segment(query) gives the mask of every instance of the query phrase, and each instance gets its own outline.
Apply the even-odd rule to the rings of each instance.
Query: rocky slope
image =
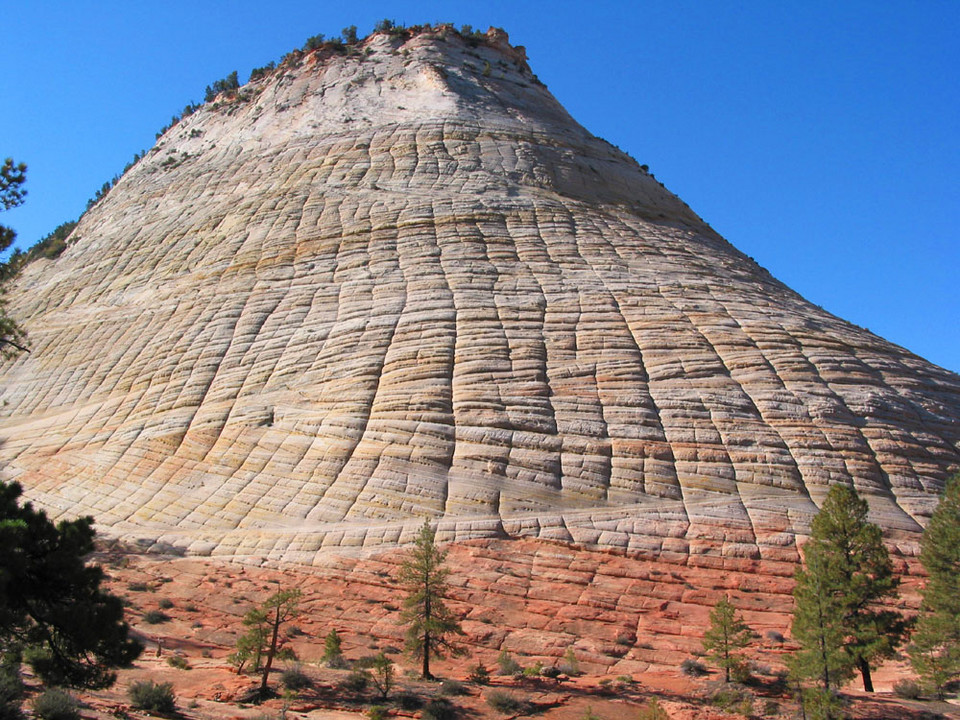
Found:
[[[181,120],[81,221],[62,256],[26,267],[10,292],[10,312],[26,326],[33,351],[1,367],[0,463],[52,515],[91,513],[106,533],[143,544],[242,559],[318,563],[329,549],[370,548],[405,540],[426,517],[440,519],[441,539],[532,536],[671,557],[796,559],[795,543],[831,482],[851,482],[869,499],[874,516],[908,551],[948,472],[960,462],[960,378],[802,300],[727,243],[631,159],[577,125],[530,72],[522,48],[512,48],[501,31],[476,44],[446,30],[401,36],[376,34],[344,55],[328,49],[291,57],[277,70]]]

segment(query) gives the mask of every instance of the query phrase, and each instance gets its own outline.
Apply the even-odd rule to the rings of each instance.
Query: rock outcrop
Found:
[[[443,29],[400,36],[377,33],[344,55],[327,49],[289,57],[278,69],[184,118],[81,221],[62,256],[29,264],[10,289],[10,311],[28,330],[32,351],[3,364],[0,462],[52,516],[92,513],[107,535],[203,554],[314,564],[326,549],[370,548],[405,540],[426,517],[439,519],[442,539],[525,536],[662,555],[794,560],[796,541],[831,483],[851,482],[868,498],[875,519],[909,550],[948,473],[960,462],[960,378],[808,303],[726,242],[632,159],[578,125],[539,82],[501,32],[477,44]]]

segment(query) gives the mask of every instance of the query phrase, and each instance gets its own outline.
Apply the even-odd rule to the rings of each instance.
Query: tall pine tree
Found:
[[[20,504],[21,485],[0,482],[0,641],[0,654],[6,661],[18,664],[21,649],[26,661],[44,683],[100,689],[111,685],[117,677],[113,669],[130,663],[141,653],[142,645],[129,635],[120,599],[100,589],[103,573],[99,567],[85,564],[85,556],[94,551],[93,519],[88,517],[53,524],[43,511],[35,510],[30,503]]]
[[[739,669],[744,663],[743,657],[738,651],[748,646],[753,634],[726,596],[716,604],[710,614],[710,626],[704,635],[703,646],[707,657],[714,661],[724,670],[726,683],[731,681],[731,671]]]
[[[434,530],[426,520],[416,539],[414,547],[408,559],[402,564],[399,579],[408,593],[400,619],[407,624],[406,649],[422,663],[422,678],[431,680],[430,663],[431,656],[442,657],[445,650],[459,655],[459,648],[451,642],[450,635],[463,634],[460,624],[444,602],[447,591],[446,582],[449,572],[443,565],[446,554],[436,546]]]
[[[868,506],[851,487],[837,485],[831,488],[820,511],[812,522],[810,539],[804,547],[805,567],[796,573],[793,635],[802,646],[792,661],[794,673],[801,678],[815,679],[823,692],[828,694],[856,671],[860,672],[865,690],[872,691],[871,664],[882,658],[891,656],[904,638],[905,624],[899,612],[879,607],[880,603],[895,596],[899,582],[893,574],[892,565],[878,526],[867,521]]]
[[[942,700],[947,684],[960,674],[960,473],[947,480],[944,494],[923,535],[920,559],[929,576],[922,593],[923,599],[912,643],[909,649],[911,663],[925,685]]]

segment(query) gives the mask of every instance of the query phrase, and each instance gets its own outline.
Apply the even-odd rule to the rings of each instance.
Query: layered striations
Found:
[[[724,241],[634,161],[573,122],[498,32],[474,48],[453,32],[426,32],[407,37],[374,35],[352,54],[310,53],[182,120],[82,220],[61,257],[26,266],[10,293],[11,311],[27,329],[33,351],[3,365],[0,462],[52,514],[92,513],[107,534],[211,554],[315,563],[321,548],[371,547],[403,540],[425,517],[440,518],[442,537],[530,536],[655,553],[788,559],[830,483],[853,482],[890,533],[908,538],[931,511],[944,477],[960,460],[960,378],[806,302]]]

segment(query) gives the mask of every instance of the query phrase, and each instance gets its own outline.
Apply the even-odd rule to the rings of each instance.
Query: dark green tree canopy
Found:
[[[703,636],[703,647],[707,657],[714,661],[724,672],[726,683],[731,681],[731,671],[736,671],[744,662],[743,655],[739,652],[750,644],[753,634],[727,597],[721,598],[710,613],[710,626]]]
[[[109,686],[116,678],[112,669],[130,664],[142,652],[142,645],[130,636],[120,599],[99,589],[104,574],[99,567],[86,565],[83,558],[94,549],[93,519],[89,517],[53,524],[43,512],[19,501],[22,490],[19,484],[0,483],[0,606],[0,649],[5,653],[22,648],[27,661],[42,680],[52,684],[97,688]]]
[[[837,687],[857,670],[861,673],[866,691],[872,691],[870,664],[881,658],[889,657],[904,640],[906,626],[900,613],[882,607],[880,603],[895,596],[899,584],[878,526],[868,521],[868,505],[851,486],[835,485],[830,490],[811,526],[811,538],[803,548],[805,565],[796,575],[793,635],[802,648],[794,657],[793,670],[798,676],[818,679],[824,692]]]
[[[944,494],[923,535],[920,559],[929,576],[922,593],[923,599],[912,644],[909,650],[912,665],[925,685],[943,699],[947,685],[960,674],[960,473],[947,480]]]
[[[410,555],[400,568],[399,580],[408,594],[403,603],[402,621],[408,625],[406,640],[407,651],[422,662],[422,677],[428,679],[432,677],[429,667],[430,656],[442,657],[445,650],[457,655],[461,651],[451,640],[452,635],[463,633],[457,618],[444,602],[447,592],[447,579],[449,572],[443,565],[447,554],[436,546],[434,530],[426,520],[418,535]]]
[[[27,166],[23,163],[15,163],[12,158],[6,158],[0,168],[0,211],[16,207],[23,203],[26,193],[24,188]],[[12,275],[10,265],[4,262],[0,276],[0,356],[8,357],[18,351],[25,351],[24,342],[24,334],[14,321],[7,316],[5,308],[3,281]],[[16,237],[16,231],[0,223],[0,252],[8,249],[13,243]]]

